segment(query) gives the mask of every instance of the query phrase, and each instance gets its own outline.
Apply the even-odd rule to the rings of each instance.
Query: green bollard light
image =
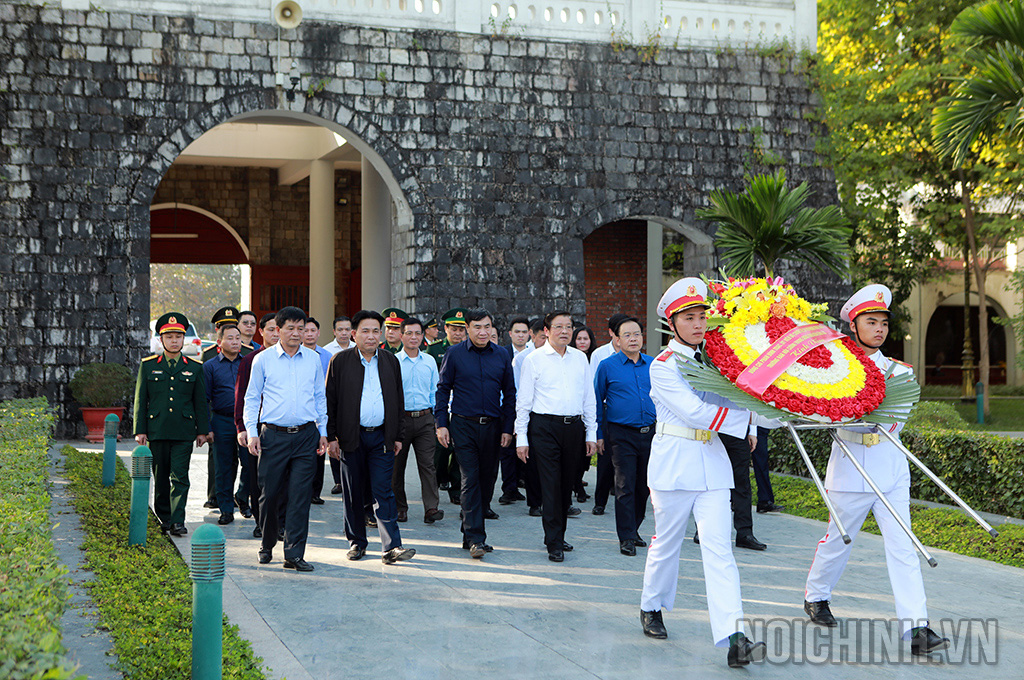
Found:
[[[980,381],[976,383],[976,398],[977,420],[977,424],[984,424],[984,383]]]
[[[194,533],[191,542],[190,570],[193,581],[193,612],[191,680],[222,680],[222,584],[225,573],[225,538],[221,529],[214,524],[203,524]]]
[[[129,545],[140,545],[145,547],[147,543],[147,531],[149,488],[151,472],[152,454],[148,446],[137,446],[132,453],[131,464],[132,487],[128,539]]]
[[[102,486],[106,487],[113,486],[115,481],[116,450],[117,434],[120,420],[116,414],[111,413],[106,416],[104,423],[104,452],[102,466]]]

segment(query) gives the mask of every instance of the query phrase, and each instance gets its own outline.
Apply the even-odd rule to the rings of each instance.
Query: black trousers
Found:
[[[770,432],[765,428],[757,427],[758,442],[752,454],[752,460],[757,490],[757,504],[758,508],[775,504],[775,499],[770,479],[769,468],[768,437]]]
[[[543,502],[539,475],[537,464],[537,459],[531,454],[524,465],[524,489],[528,508],[541,507]]]
[[[460,483],[461,476],[459,470],[458,460],[453,447],[444,447],[435,439],[435,449],[434,458],[436,479],[439,485],[447,483],[454,487]]]
[[[260,515],[263,549],[271,550],[277,542],[279,516],[277,511],[280,505],[286,505],[285,522],[284,557],[292,561],[303,557],[307,538],[312,482],[315,464],[322,463],[317,454],[319,435],[316,425],[307,425],[303,430],[295,433],[281,432],[263,425],[260,438],[262,449],[258,466],[258,477],[262,487],[260,502]],[[286,493],[286,500],[281,497]]]
[[[503,496],[511,497],[515,495],[518,490],[518,480],[523,477],[524,471],[524,465],[515,452],[515,441],[509,447],[502,447],[499,452],[499,460],[501,476],[501,488]]]
[[[325,477],[325,462],[321,459],[315,467],[311,490],[311,497],[320,497],[322,493],[323,485]]]
[[[733,521],[737,539],[752,536],[752,528],[753,524],[751,502],[752,493],[749,476],[751,453],[749,443],[745,437],[740,438],[718,433],[725,447],[733,468],[734,487],[731,491],[731,506],[733,514]]]
[[[492,418],[487,424],[453,415],[450,422],[450,430],[453,446],[461,473],[461,484],[462,532],[465,540],[471,544],[485,543],[484,511],[490,506],[497,478],[501,431],[501,420]]]
[[[615,518],[617,535],[620,542],[639,537],[639,528],[645,518],[646,508],[649,492],[647,481],[647,470],[655,428],[651,426],[645,434],[638,429],[609,422],[605,430],[605,453],[599,457],[599,465],[602,458],[609,458],[614,468],[615,496]]]
[[[567,419],[560,416],[553,416],[531,413],[528,429],[529,459],[535,459],[542,501],[542,522],[544,530],[544,542],[549,551],[561,550],[567,525],[567,510],[570,505],[572,490],[575,483],[580,458],[579,454],[581,446],[585,446],[585,428],[581,418]]]
[[[340,459],[329,458],[333,481],[335,485],[341,484],[341,463]]]
[[[606,454],[598,456],[596,467],[596,482],[593,496],[594,506],[606,506],[608,501],[609,496],[615,484],[615,470],[611,456],[607,455],[608,436],[606,432]]]

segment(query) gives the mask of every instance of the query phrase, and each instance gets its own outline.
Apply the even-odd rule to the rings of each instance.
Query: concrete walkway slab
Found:
[[[376,679],[384,675],[413,679],[485,677],[501,680],[664,677],[693,674],[709,678],[738,677],[725,663],[725,650],[712,647],[699,549],[688,539],[682,550],[677,609],[664,615],[670,636],[665,642],[644,638],[637,619],[645,558],[619,555],[612,514],[592,516],[588,502],[581,517],[570,519],[567,540],[577,546],[562,565],[547,562],[540,519],[527,516],[525,504],[493,507],[502,517],[487,524],[489,541],[496,550],[478,562],[461,549],[457,507],[442,501],[447,518],[434,525],[423,524],[415,469],[409,465],[410,521],[400,525],[404,544],[419,551],[411,562],[386,567],[379,561],[380,540],[371,528],[369,554],[359,562],[347,562],[340,497],[325,492],[325,505],[311,507],[310,541],[305,558],[317,568],[308,575],[283,570],[279,546],[270,565],[257,564],[258,540],[251,537],[253,521],[240,518],[226,528],[228,577],[225,583],[225,610],[278,677]],[[769,661],[741,671],[764,677],[817,678],[825,670],[836,678],[1005,678],[1024,676],[1024,570],[935,550],[938,568],[923,566],[933,626],[955,640],[952,653],[925,662],[910,657],[908,643],[892,645],[889,620],[895,613],[880,537],[861,533],[832,604],[844,626],[831,632],[807,624],[802,609],[804,579],[824,523],[786,515],[755,515],[755,534],[770,546],[765,553],[737,550],[745,607],[757,636],[770,642]],[[206,461],[201,449],[193,456],[187,520],[193,530],[200,522],[216,522],[217,513],[202,508]],[[650,513],[641,533],[648,539],[654,528]],[[966,663],[984,652],[989,663]],[[175,541],[187,557],[187,538]]]

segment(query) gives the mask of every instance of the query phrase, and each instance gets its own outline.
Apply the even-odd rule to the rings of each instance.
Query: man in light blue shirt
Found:
[[[439,492],[434,461],[435,447],[435,434],[434,419],[432,415],[439,376],[436,363],[432,357],[420,351],[423,339],[423,325],[416,317],[409,317],[400,324],[400,336],[403,347],[396,355],[401,368],[404,397],[405,438],[401,449],[396,457],[392,480],[392,487],[397,503],[399,523],[408,520],[408,502],[404,486],[406,466],[410,445],[414,447],[421,487],[425,523],[430,524],[443,518],[445,512],[438,508]]]
[[[243,419],[247,433],[249,453],[258,458],[258,478],[263,489],[260,510],[262,546],[259,552],[259,564],[269,564],[278,534],[278,501],[287,493],[287,504],[284,537],[284,567],[301,571],[312,571],[313,567],[303,559],[307,536],[312,484],[317,458],[327,451],[326,429],[327,409],[323,368],[317,353],[301,345],[306,314],[296,307],[285,307],[276,314],[276,323],[280,331],[280,341],[276,346],[260,353],[253,362],[244,402]]]

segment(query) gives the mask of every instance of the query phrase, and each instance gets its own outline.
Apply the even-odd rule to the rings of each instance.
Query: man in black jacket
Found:
[[[391,484],[395,456],[401,448],[404,399],[399,361],[389,352],[379,350],[383,317],[375,311],[361,310],[352,317],[354,347],[337,353],[330,361],[326,381],[329,455],[341,459],[346,534],[351,546],[347,556],[349,560],[359,560],[365,555],[367,544],[364,504],[365,480],[369,478],[382,545],[382,561],[387,564],[409,559],[415,554],[415,549],[403,549],[397,522],[397,507]]]

